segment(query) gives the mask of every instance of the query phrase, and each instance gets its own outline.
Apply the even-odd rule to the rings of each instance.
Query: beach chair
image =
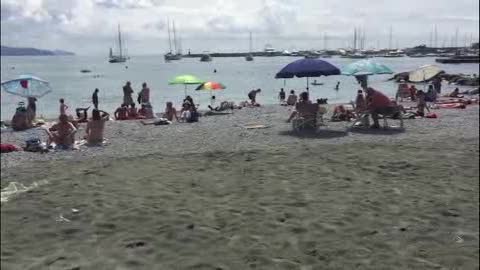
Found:
[[[297,114],[292,122],[292,127],[294,131],[309,130],[316,130],[318,127],[317,119],[318,121],[319,108],[318,104],[314,103],[315,104],[298,104],[296,110],[297,108]]]
[[[389,110],[386,110],[384,114],[379,113],[379,118],[383,118],[383,128],[385,129],[389,128],[387,118],[395,119],[400,121],[400,128],[404,129],[403,112],[401,106],[396,105],[392,105]],[[364,126],[369,124],[369,121],[361,121],[366,118],[367,120],[370,115],[369,111],[359,114],[353,123],[352,127],[357,127],[361,126],[364,127]],[[365,124],[363,125],[360,124]]]

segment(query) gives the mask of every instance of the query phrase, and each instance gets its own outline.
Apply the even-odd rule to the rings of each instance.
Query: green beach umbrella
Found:
[[[196,85],[204,83],[205,82],[192,75],[191,75],[185,74],[187,75],[181,75],[177,76],[168,82],[171,85],[181,84],[185,86],[184,92],[185,90],[185,96],[187,95],[186,93],[187,89],[187,85]]]
[[[382,74],[391,74],[394,72],[390,68],[385,65],[379,63],[375,61],[369,59],[365,59],[352,63],[348,65],[342,69],[342,75],[352,76],[356,77],[358,82],[361,83],[362,87],[367,87],[367,80],[369,75]]]

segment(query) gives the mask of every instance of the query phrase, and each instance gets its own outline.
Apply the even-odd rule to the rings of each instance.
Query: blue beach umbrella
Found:
[[[1,88],[6,92],[15,95],[28,98],[28,97],[32,97],[39,98],[44,96],[52,91],[49,82],[34,76],[28,75],[21,75],[18,79],[8,80],[10,81],[5,81],[1,83]]]
[[[278,72],[275,76],[275,78],[283,78],[283,79],[296,77],[300,78],[307,77],[307,91],[308,89],[308,85],[309,77],[315,77],[335,75],[340,75],[341,73],[339,69],[330,63],[326,61],[318,59],[299,59],[287,65]]]

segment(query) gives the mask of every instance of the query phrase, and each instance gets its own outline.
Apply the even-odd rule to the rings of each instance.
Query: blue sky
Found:
[[[388,47],[389,27],[393,29],[393,44],[402,47],[425,43],[429,43],[429,36],[435,24],[438,30],[438,45],[450,45],[455,34],[455,29],[459,28],[458,45],[462,45],[467,41],[478,39],[479,23],[479,0],[458,0],[454,1],[440,0],[405,0],[401,1],[383,0],[360,1],[350,0],[244,0],[240,1],[226,0],[63,0],[1,0],[1,35],[2,45],[25,46],[52,49],[64,49],[87,55],[105,55],[109,47],[114,45],[117,24],[121,24],[126,41],[129,54],[162,54],[168,49],[166,23],[168,18],[174,20],[181,38],[184,52],[190,48],[192,52],[211,51],[248,51],[248,32],[252,30],[255,50],[262,50],[267,43],[279,49],[322,49],[325,44],[322,36],[327,35],[326,47],[333,48],[351,46],[354,26],[365,30],[367,47]]]

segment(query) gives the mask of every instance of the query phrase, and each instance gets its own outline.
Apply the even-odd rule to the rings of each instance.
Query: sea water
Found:
[[[155,112],[163,112],[166,101],[172,101],[178,109],[185,95],[184,85],[169,85],[168,81],[178,75],[191,74],[205,81],[216,81],[225,85],[227,89],[219,91],[195,91],[196,85],[188,85],[186,91],[202,109],[210,105],[212,95],[216,96],[216,104],[224,100],[239,102],[248,99],[247,94],[250,90],[260,88],[261,92],[257,97],[257,101],[262,104],[278,104],[278,93],[281,87],[288,93],[292,88],[298,93],[307,88],[306,78],[275,79],[275,74],[286,65],[301,57],[255,57],[254,61],[248,63],[243,57],[221,58],[213,58],[213,62],[200,62],[198,58],[185,58],[181,60],[166,63],[160,54],[150,56],[134,56],[125,63],[108,63],[106,58],[89,56],[79,56],[1,57],[1,81],[13,79],[23,74],[31,74],[49,81],[53,91],[38,100],[37,114],[49,118],[57,117],[59,113],[59,99],[63,98],[73,114],[76,107],[87,107],[91,105],[91,96],[95,87],[100,89],[99,98],[100,108],[111,113],[122,103],[122,87],[126,81],[131,81],[134,91],[134,101],[142,83],[146,82],[151,90],[151,102]],[[324,84],[319,86],[308,85],[312,99],[328,98],[329,103],[348,102],[354,99],[359,86],[353,77],[339,75],[326,77],[310,78],[310,84],[315,80]],[[433,58],[416,58],[402,57],[400,58],[376,58],[375,60],[388,66],[395,72],[409,71],[426,64],[435,64],[450,73],[479,74],[479,64],[464,64],[452,65],[435,63]],[[27,100],[1,91],[1,116],[2,120],[11,118],[19,101]],[[397,88],[397,84],[387,80],[392,75],[376,75],[369,78],[369,85],[393,96]],[[359,60],[334,57],[325,60],[340,68]],[[455,86],[444,85],[444,91],[451,91]],[[90,69],[92,73],[81,73],[81,69]],[[335,86],[339,80],[341,88],[336,92]]]

